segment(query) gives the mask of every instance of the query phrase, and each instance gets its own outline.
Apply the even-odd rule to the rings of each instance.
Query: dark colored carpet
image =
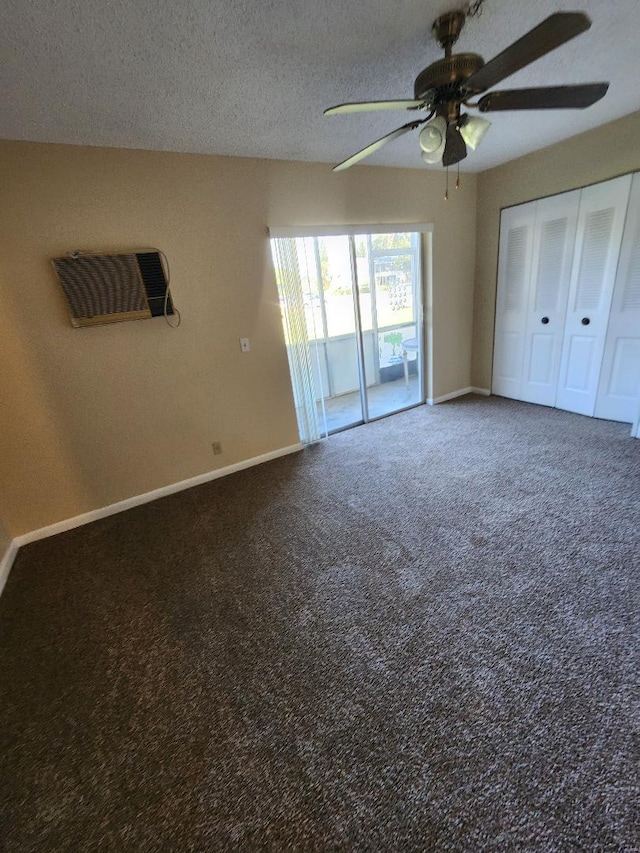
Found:
[[[0,604],[2,774],[0,843],[6,851],[427,850],[639,850],[638,715],[640,512],[640,442],[629,438],[629,427],[505,400],[468,398],[431,409],[425,407],[333,437],[320,446],[26,547],[19,554]]]

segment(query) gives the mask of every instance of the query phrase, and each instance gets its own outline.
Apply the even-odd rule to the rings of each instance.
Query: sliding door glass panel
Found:
[[[367,419],[374,419],[423,402],[420,257],[419,234],[413,233],[370,234],[357,239],[357,269],[363,330],[364,370],[367,388]],[[367,329],[364,322],[364,316],[371,318]]]
[[[350,238],[346,236],[334,236],[316,238],[317,262],[326,327],[324,342],[324,353],[328,382],[323,403],[329,432],[335,431],[363,422],[359,355],[352,269]]]

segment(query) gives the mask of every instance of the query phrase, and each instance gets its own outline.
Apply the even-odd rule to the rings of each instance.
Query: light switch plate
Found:
[[[242,352],[249,352],[250,350],[250,342],[248,338],[240,338],[240,347]]]

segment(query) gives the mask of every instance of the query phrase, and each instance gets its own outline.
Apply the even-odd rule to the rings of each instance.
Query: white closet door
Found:
[[[636,419],[640,398],[640,174],[636,174],[633,179],[609,321],[595,412],[596,417],[632,423]]]
[[[500,235],[498,279],[492,393],[521,400],[522,373],[528,296],[532,255],[536,201],[502,211]]]
[[[565,325],[566,311],[580,199],[580,190],[537,201],[530,288],[526,321],[523,376],[522,381],[521,400],[551,406],[555,405]]]
[[[609,313],[631,181],[631,176],[624,176],[582,190],[568,303],[556,406],[569,411],[591,416],[594,412]]]

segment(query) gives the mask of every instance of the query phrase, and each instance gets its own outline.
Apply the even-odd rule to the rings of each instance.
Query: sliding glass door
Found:
[[[308,431],[306,421],[316,415],[319,434],[329,434],[424,402],[420,252],[420,232],[377,233],[273,237],[272,244],[299,424],[303,408],[305,424],[301,429],[302,441]],[[309,382],[303,382],[293,374],[300,369],[302,360],[302,369],[310,372]],[[307,357],[300,359],[301,337],[306,337]],[[308,399],[300,400],[300,389],[304,389]]]

